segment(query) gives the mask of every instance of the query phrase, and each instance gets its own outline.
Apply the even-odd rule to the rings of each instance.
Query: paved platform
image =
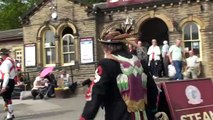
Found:
[[[54,98],[50,98],[46,100],[34,100],[30,99],[26,100],[13,100],[14,106],[14,112],[16,117],[15,120],[79,120],[79,116],[81,115],[85,102],[84,96],[83,94],[79,94],[81,95],[74,96],[70,98],[64,99]],[[6,116],[6,112],[3,111],[3,101],[1,98],[0,103],[0,120],[4,120],[2,119]],[[99,112],[95,120],[104,120],[104,114],[103,110],[99,110]]]

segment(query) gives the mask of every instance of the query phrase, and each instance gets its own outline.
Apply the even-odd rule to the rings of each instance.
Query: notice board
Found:
[[[25,63],[25,67],[35,67],[36,65],[36,44],[32,43],[33,44],[28,44],[24,45],[24,49]]]
[[[93,37],[87,37],[83,38],[80,38],[80,51],[81,59],[81,63],[89,63],[94,62],[94,55],[93,46],[94,48],[93,43]]]
[[[172,82],[168,82],[162,83],[162,88],[164,92],[166,102],[167,102],[170,113],[170,119],[175,120],[213,120],[213,87],[212,80],[207,78],[206,79],[190,80],[186,80]]]

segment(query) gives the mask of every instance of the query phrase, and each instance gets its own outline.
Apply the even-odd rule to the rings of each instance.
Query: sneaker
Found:
[[[12,116],[11,118],[7,118],[4,120],[13,120]]]
[[[153,75],[153,79],[157,79],[158,77]]]
[[[5,115],[4,120],[13,120],[15,117],[13,114],[11,118],[7,118]]]

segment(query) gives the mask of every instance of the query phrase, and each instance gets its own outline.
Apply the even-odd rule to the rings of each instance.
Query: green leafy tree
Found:
[[[20,16],[28,10],[30,6],[36,2],[36,0],[28,0],[28,2],[26,3],[22,3],[21,0],[0,0],[0,17],[1,15],[0,20],[0,30],[2,30],[13,29],[22,27],[21,22],[19,18],[19,16]]]
[[[20,16],[26,12],[37,0],[0,0],[0,31],[3,30],[13,29],[22,27],[21,22],[19,18],[19,16]],[[82,0],[83,2],[91,4],[100,2],[104,2],[108,0]],[[24,3],[21,1],[25,1]]]

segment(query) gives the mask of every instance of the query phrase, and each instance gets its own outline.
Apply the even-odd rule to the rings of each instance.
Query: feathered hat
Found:
[[[101,43],[112,44],[121,43],[126,42],[127,38],[134,37],[132,36],[136,34],[131,33],[132,31],[132,24],[130,27],[126,27],[122,26],[124,27],[121,26],[121,28],[117,28],[111,29],[105,32],[101,35],[101,39],[99,40]]]

